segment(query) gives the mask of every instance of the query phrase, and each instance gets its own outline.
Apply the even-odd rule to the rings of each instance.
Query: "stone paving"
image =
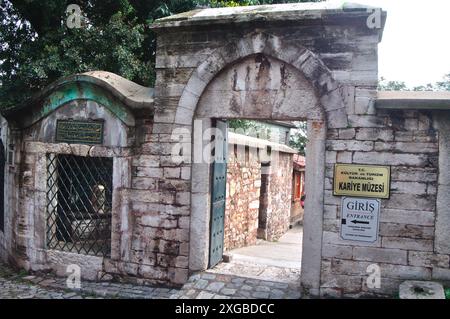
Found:
[[[66,279],[49,274],[29,275],[22,273],[15,273],[8,267],[0,264],[0,299],[86,299],[109,298],[142,299],[266,299],[295,299],[300,298],[299,285],[280,282],[270,281],[206,272],[193,275],[185,285],[179,289],[160,287],[142,286],[123,283],[81,281],[81,289],[68,289],[66,285]]]

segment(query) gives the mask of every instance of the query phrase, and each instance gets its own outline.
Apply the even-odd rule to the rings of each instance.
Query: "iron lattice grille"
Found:
[[[111,219],[112,197],[112,179],[113,163],[111,158],[73,156],[49,154],[47,161],[48,176],[47,181],[47,248],[82,254],[100,256],[110,256],[111,246]]]

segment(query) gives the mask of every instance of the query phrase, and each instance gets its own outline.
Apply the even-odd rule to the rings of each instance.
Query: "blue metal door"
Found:
[[[223,254],[224,236],[224,221],[225,211],[226,189],[227,159],[228,148],[227,133],[227,125],[226,121],[216,120],[217,135],[215,133],[214,147],[214,161],[212,165],[212,188],[211,192],[212,196],[211,203],[211,223],[210,246],[209,268],[213,267],[219,263],[222,259]]]

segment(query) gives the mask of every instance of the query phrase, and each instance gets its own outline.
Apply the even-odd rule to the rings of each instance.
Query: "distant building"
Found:
[[[293,166],[292,193],[291,216],[291,223],[302,222],[303,218],[304,209],[302,206],[302,197],[305,193],[305,157],[298,154],[294,154],[293,159]]]
[[[288,121],[278,121],[272,120],[274,121],[264,121],[259,123],[263,124],[269,128],[271,132],[270,140],[273,142],[282,144],[289,145],[290,135],[290,130],[296,128],[296,127],[292,122]]]

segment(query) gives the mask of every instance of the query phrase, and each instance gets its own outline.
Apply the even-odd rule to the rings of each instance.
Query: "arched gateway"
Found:
[[[316,55],[302,46],[284,44],[279,37],[263,33],[257,33],[245,36],[235,42],[227,43],[213,52],[193,73],[184,89],[176,111],[175,124],[189,124],[200,123],[204,130],[211,126],[211,119],[225,119],[240,118],[282,120],[307,120],[309,141],[307,157],[308,173],[306,178],[307,188],[311,190],[306,207],[304,226],[305,231],[302,267],[304,269],[302,283],[306,287],[319,289],[320,274],[322,231],[323,200],[325,161],[325,140],[327,124],[330,128],[346,128],[348,124],[344,103],[337,83],[333,79],[330,71]],[[191,271],[206,269],[209,257],[211,196],[210,161],[204,159],[200,164],[194,160],[192,168],[192,196],[190,238],[190,258],[189,267]],[[193,138],[192,153],[202,148],[205,141]]]
[[[450,280],[450,212],[448,155],[449,151],[449,95],[422,93],[416,96],[395,95],[377,92],[378,70],[377,46],[381,39],[386,13],[378,9],[354,5],[337,6],[327,3],[302,3],[238,8],[201,9],[157,20],[151,27],[157,34],[156,75],[155,89],[145,88],[108,72],[90,72],[57,81],[23,106],[2,112],[1,134],[4,191],[0,211],[0,258],[26,269],[55,271],[62,276],[72,264],[80,265],[82,278],[101,280],[119,277],[139,283],[184,284],[192,273],[206,269],[210,255],[212,183],[211,155],[203,147],[211,141],[202,135],[220,119],[307,120],[309,141],[306,162],[306,187],[308,194],[305,209],[301,285],[309,294],[333,297],[394,294],[405,279]],[[376,227],[370,228],[366,221],[345,218],[354,207],[364,210],[368,200],[379,205]],[[340,181],[338,190],[333,187],[337,179],[355,175],[373,181],[383,175],[389,182],[364,184],[366,193],[381,191],[374,198],[364,198],[352,181]],[[381,274],[380,281],[367,281],[371,274]],[[364,171],[369,164],[375,171]]]

